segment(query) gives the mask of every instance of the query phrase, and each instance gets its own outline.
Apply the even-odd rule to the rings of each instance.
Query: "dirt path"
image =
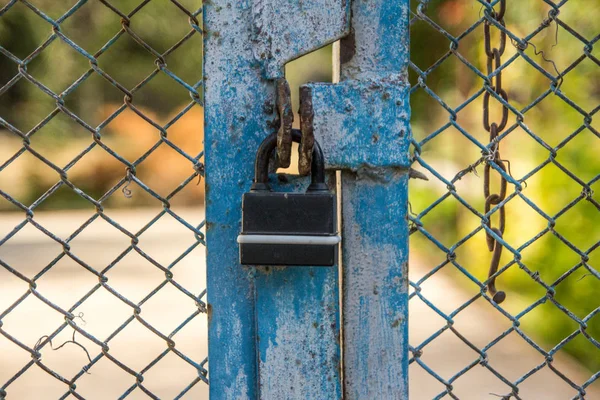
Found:
[[[33,276],[61,252],[61,247],[33,229],[28,228],[0,247],[0,259],[16,267],[28,276]],[[71,260],[61,260],[49,273],[38,281],[38,291],[63,307],[68,307],[97,283],[98,279]],[[3,329],[32,347],[41,336],[52,332],[63,321],[61,315],[31,296],[4,319]],[[100,221],[91,225],[72,245],[72,251],[90,265],[107,266],[131,241],[106,223]],[[133,301],[138,301],[164,280],[164,274],[134,253],[126,255],[110,273],[110,284]],[[167,348],[165,343],[135,321],[110,342],[110,350],[134,369],[140,370]],[[426,347],[420,359],[446,379],[479,358],[478,354],[466,346],[448,330]],[[87,399],[118,399],[136,379],[107,360],[101,360],[77,382],[77,392]],[[511,334],[487,353],[490,365],[509,379],[516,379],[543,360],[542,356],[517,335]],[[141,236],[140,246],[161,263],[170,263],[194,241],[191,232],[172,219],[162,221]],[[160,397],[166,399],[175,397],[197,376],[196,371],[174,354],[169,354],[144,374],[144,385]],[[196,310],[194,302],[174,289],[166,287],[144,305],[141,315],[164,332],[169,332]],[[77,311],[84,311],[85,329],[104,339],[131,315],[131,310],[109,294],[99,292],[91,296]],[[509,326],[490,306],[477,302],[465,313],[455,319],[455,327],[476,345],[483,346]],[[34,365],[9,387],[7,400],[57,399],[66,392],[66,386]],[[508,392],[508,387],[485,368],[478,365],[453,383],[453,393],[460,399],[497,399]],[[546,367],[520,385],[522,399],[571,399],[576,392]],[[174,336],[176,347],[199,362],[207,355],[206,319],[203,313]],[[200,246],[173,268],[175,279],[195,293],[205,286],[204,248]],[[446,323],[421,301],[411,301],[410,340],[413,345],[420,343]],[[77,346],[66,346],[58,351],[42,350],[42,359],[45,364],[67,377],[73,376],[86,361],[86,354]],[[465,302],[469,296],[454,285],[449,278],[441,274],[423,288],[423,295],[440,307]],[[32,359],[29,354],[0,335],[0,384],[5,382]],[[444,390],[444,386],[414,362],[410,368],[411,400],[431,399]],[[35,219],[64,239],[92,212],[78,212],[38,214]],[[27,286],[0,267],[0,309],[4,310],[27,290]],[[157,213],[153,211],[118,211],[109,214],[123,226],[135,232]],[[555,365],[578,384],[592,375],[568,357],[556,357]],[[0,218],[0,239],[22,220],[21,216],[2,214]],[[207,399],[207,385],[198,382],[184,398]],[[193,223],[199,223],[202,218],[202,210],[177,210],[179,214]],[[93,357],[99,353],[99,347],[79,335],[77,340],[85,346]],[[590,388],[587,399],[600,399],[599,385],[595,384],[596,391]],[[72,331],[66,330],[55,341],[59,344],[68,339]],[[138,389],[127,398],[148,399],[146,395]],[[411,273],[423,274],[414,264]]]
[[[501,340],[487,352],[489,366],[513,383],[544,361],[544,357],[520,336],[513,332]],[[482,299],[478,299],[455,317],[453,327],[468,340],[480,349],[486,346],[512,326],[511,322]],[[470,348],[449,329],[423,348],[421,360],[443,378],[447,380],[472,363],[480,359],[480,355]],[[510,387],[504,383],[488,369],[481,365],[477,365],[453,382],[452,394],[462,400],[501,399],[512,391]],[[519,384],[519,398],[530,400],[555,400],[572,399],[578,393],[547,366]],[[468,301],[473,296],[457,286],[450,277],[438,271],[430,281],[422,285],[422,295],[445,313],[449,313]],[[418,298],[413,298],[410,303],[410,344],[416,347],[445,325],[446,321]],[[410,368],[410,398],[419,400],[434,398],[445,390],[445,386],[414,362]],[[553,367],[580,386],[594,375],[563,352],[559,352],[554,358]],[[586,400],[600,399],[600,380],[587,389]],[[411,276],[422,277],[426,272],[419,268],[418,263],[412,262]],[[547,352],[551,347],[537,341]]]

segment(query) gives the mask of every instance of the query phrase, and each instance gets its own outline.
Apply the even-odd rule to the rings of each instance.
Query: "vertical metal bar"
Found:
[[[240,227],[242,194],[248,190],[253,178],[253,163],[257,146],[270,132],[266,121],[273,118],[274,92],[272,84],[262,78],[260,68],[253,55],[251,46],[252,24],[251,1],[212,0],[204,2],[204,70],[206,191],[207,285],[209,324],[209,372],[211,400],[230,399],[258,399],[254,294],[254,269],[240,266],[236,240]]]
[[[337,399],[341,398],[338,268],[248,268],[238,265],[238,247],[236,240],[240,227],[242,194],[249,190],[253,177],[252,168],[256,150],[262,139],[273,131],[274,107],[274,82],[265,79],[252,52],[252,2],[231,2],[227,0],[205,2],[204,14],[205,22],[205,133],[207,250],[209,326],[209,374],[211,399]],[[276,186],[277,190],[305,190],[307,178]],[[330,182],[335,187],[335,177],[330,175]]]
[[[356,171],[342,171],[343,277],[343,316],[344,398],[348,400],[361,399],[408,399],[408,230],[407,211],[408,175],[405,169],[364,167]],[[352,36],[341,43],[341,80],[350,80],[383,82],[407,86],[407,71],[409,51],[408,27],[409,19],[409,0],[354,0],[352,7]],[[397,133],[409,135],[409,105],[407,97],[401,105],[405,111],[407,124],[405,132]],[[375,115],[369,124],[387,124],[393,121],[379,120]],[[365,133],[371,129],[366,125]]]

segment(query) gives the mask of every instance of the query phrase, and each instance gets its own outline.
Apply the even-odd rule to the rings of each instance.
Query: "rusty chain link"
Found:
[[[600,279],[598,268],[593,263],[600,247],[593,223],[600,210],[596,187],[600,181],[597,157],[583,159],[600,138],[600,133],[593,123],[600,113],[595,76],[600,65],[597,54],[600,32],[586,28],[597,19],[596,10],[590,11],[580,2],[565,0],[555,2],[540,0],[537,10],[521,8],[521,2],[512,2],[509,10],[505,0],[479,0],[472,2],[412,0],[411,51],[410,70],[414,165],[423,167],[432,176],[432,185],[421,186],[410,195],[409,215],[411,242],[424,257],[412,262],[410,306],[420,313],[409,313],[409,319],[422,319],[421,308],[444,319],[437,330],[414,335],[410,340],[410,376],[420,380],[424,374],[432,384],[413,387],[415,398],[463,398],[465,393],[481,398],[524,399],[531,390],[542,395],[537,379],[565,386],[564,394],[553,387],[546,396],[576,400],[600,398],[596,393],[600,377],[597,360],[600,309],[593,289]],[[458,321],[474,319],[476,303],[482,303],[507,324],[484,339]],[[464,299],[449,305],[450,297],[433,289],[445,270],[475,284]],[[492,272],[482,277],[470,245],[484,229],[490,258],[485,261]],[[560,354],[572,354],[589,367],[589,373],[575,379],[560,360]],[[481,122],[487,132],[480,137],[473,133],[470,105],[484,102]],[[448,337],[464,349],[465,359],[439,359],[439,349],[450,344]],[[512,161],[500,154],[499,146],[510,135],[519,146]],[[485,178],[483,205],[475,208],[470,184]],[[496,290],[497,276],[507,273],[512,276],[500,288],[520,295],[508,298]],[[499,355],[508,348],[519,356],[501,371]],[[518,213],[517,226],[506,220],[509,201]],[[489,382],[472,385],[473,373],[489,376]],[[441,160],[440,153],[457,154],[452,167]],[[457,131],[474,146],[458,144],[454,135]],[[506,70],[521,80],[506,84]],[[518,351],[514,336],[528,343]],[[530,360],[524,354],[533,350],[540,361]],[[543,320],[550,329],[540,330],[535,321]],[[510,223],[515,234],[509,238],[504,228]],[[476,326],[482,332],[490,327],[483,321]],[[474,92],[471,82],[480,79],[479,88]],[[552,126],[568,119],[568,125]]]
[[[311,171],[313,149],[315,141],[314,134],[314,128],[313,124],[314,114],[311,91],[308,87],[305,86],[300,88],[300,107],[299,111],[302,136],[301,142],[299,148],[299,161],[298,166],[300,175],[305,176],[309,175]]]
[[[490,232],[502,239],[505,231],[506,223],[506,213],[504,203],[498,208],[499,216],[499,226],[493,228],[490,213],[492,206],[496,207],[505,200],[507,191],[507,181],[500,173],[500,193],[492,193],[490,187],[492,163],[506,173],[506,166],[500,155],[499,136],[506,127],[508,122],[508,108],[503,103],[502,108],[502,117],[499,123],[494,122],[490,123],[490,109],[489,104],[492,91],[508,103],[508,95],[502,86],[501,58],[506,48],[506,32],[499,30],[499,47],[492,47],[491,41],[491,22],[486,18],[484,25],[484,44],[487,57],[487,72],[490,82],[485,82],[486,88],[483,100],[483,128],[490,133],[489,139],[490,147],[484,170],[484,184],[485,212],[488,219],[487,224],[486,239],[489,251],[492,252],[487,287],[494,301],[498,304],[502,303],[506,297],[505,292],[497,290],[495,283],[503,247]],[[505,26],[504,17],[506,10],[506,0],[499,1],[500,7],[498,11],[485,11],[486,17],[495,19],[501,26]],[[487,4],[491,4],[491,0],[487,0]]]

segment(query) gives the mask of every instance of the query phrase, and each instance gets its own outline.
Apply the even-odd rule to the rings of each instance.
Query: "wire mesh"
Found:
[[[418,334],[411,331],[410,373],[432,383],[429,388],[410,388],[415,398],[541,398],[528,384],[551,386],[558,381],[573,399],[593,398],[600,376],[600,315],[597,224],[600,208],[597,194],[600,167],[596,159],[586,157],[588,147],[598,149],[600,134],[595,119],[600,108],[597,81],[600,71],[597,43],[600,39],[597,22],[598,6],[583,2],[539,0],[513,2],[504,0],[444,1],[414,0],[411,5],[411,72],[414,143],[414,167],[425,169],[430,181],[413,183],[411,190],[411,270],[411,310],[418,305],[430,313],[411,314],[411,325],[426,318],[439,321]],[[492,202],[477,170],[490,169],[493,178],[507,182],[507,195]],[[443,275],[470,293],[466,298],[453,299],[450,292],[433,293],[430,288],[445,288],[439,282]],[[491,259],[485,236],[505,249],[497,270],[487,274]],[[565,353],[577,358],[589,368],[575,378],[565,367]],[[489,112],[499,121],[503,110],[509,111],[505,128],[497,129],[488,142]],[[491,44],[507,48],[501,59],[485,42],[485,30],[491,30]],[[494,280],[506,294],[505,302],[487,288]],[[499,217],[504,232],[503,215],[505,207],[508,221],[505,235],[493,227]],[[516,343],[533,351],[527,356],[511,346]],[[510,354],[509,368],[503,368],[503,355]],[[500,76],[507,96],[498,90]],[[451,342],[453,348],[438,348]],[[491,382],[495,382],[482,388],[482,381]],[[470,313],[478,308],[486,313]],[[553,398],[564,398],[556,391]],[[486,337],[481,331],[494,332]],[[500,191],[500,183],[491,185]]]
[[[185,190],[196,185],[203,174],[202,151],[190,153],[189,147],[170,135],[181,121],[201,109],[201,53],[201,1],[170,0],[155,7],[149,0],[119,2],[82,0],[69,2],[11,0],[0,6],[0,34],[8,40],[9,28],[36,30],[46,36],[27,50],[28,36],[21,36],[0,46],[0,62],[14,73],[0,82],[0,100],[4,111],[14,117],[11,122],[5,114],[0,117],[0,139],[6,144],[18,138],[19,148],[0,160],[0,175],[15,175],[25,159],[34,161],[35,173],[51,171],[54,182],[31,200],[18,194],[17,183],[0,188],[3,209],[16,212],[2,217],[0,242],[3,300],[0,310],[0,332],[3,366],[0,381],[0,399],[51,396],[58,386],[59,398],[107,398],[111,392],[117,397],[181,398],[197,386],[208,385],[205,348],[182,345],[178,338],[201,340],[195,322],[206,316],[205,291],[189,279],[191,269],[200,271],[201,259],[191,260],[204,245],[203,221],[190,222],[197,216],[172,206]],[[89,140],[64,162],[38,143],[47,135],[58,135],[61,150],[76,139],[60,129],[77,131]],[[73,226],[66,214],[58,214],[58,220],[50,220],[37,212],[65,195],[86,211]],[[126,114],[139,122],[124,129],[147,148],[132,153],[130,143],[122,144],[110,131],[113,123]],[[149,111],[148,103],[165,107],[171,98],[159,89],[167,87],[185,93],[184,106],[165,118]],[[131,214],[107,206],[132,202],[141,197],[157,207],[148,209],[131,223]],[[121,99],[95,123],[85,106],[100,107],[109,99]],[[39,102],[19,113],[12,101],[23,93]],[[121,237],[121,248],[111,256],[102,232],[109,238]],[[33,246],[19,246],[19,238],[26,233],[39,241]],[[188,138],[194,135],[200,144],[201,121],[184,133]],[[119,173],[102,184],[103,171],[115,165]],[[156,388],[158,380],[168,380],[172,390],[168,395]],[[92,391],[86,382],[95,377],[106,391]],[[182,246],[161,239],[177,230]],[[94,173],[81,180],[79,170],[93,163]],[[153,315],[176,318],[169,327]],[[53,279],[60,279],[60,293],[51,291]],[[154,169],[148,166],[155,155],[163,157]],[[67,367],[55,361],[58,353],[69,362]],[[166,185],[175,175],[183,177],[175,185]],[[75,299],[66,303],[63,293],[76,294]],[[43,323],[40,314],[59,316]],[[39,333],[32,325],[45,326],[49,330]],[[88,240],[88,251],[81,250],[81,240]],[[155,300],[167,292],[171,301]],[[170,251],[168,257],[157,252],[160,247]],[[170,41],[166,46],[157,46],[157,40]],[[44,71],[35,65],[45,58]],[[8,49],[16,44],[21,54]],[[41,104],[52,103],[47,113]],[[159,82],[152,92],[144,90]],[[95,47],[85,37],[94,37]],[[84,63],[82,71],[72,67]],[[73,278],[85,274],[87,280]]]
[[[485,369],[499,384],[484,390],[500,398],[530,398],[522,388],[542,375],[565,383],[575,399],[589,398],[590,389],[600,382],[597,362],[600,358],[600,301],[589,294],[599,289],[597,220],[599,213],[597,156],[587,154],[598,148],[599,69],[597,6],[569,1],[534,0],[508,3],[505,24],[497,19],[502,0],[413,1],[412,23],[413,45],[411,69],[415,166],[427,170],[430,182],[414,184],[412,227],[413,260],[426,265],[412,280],[411,304],[422,302],[441,323],[411,347],[411,373],[420,368],[440,389],[432,398],[463,398],[465,384],[473,392],[472,370]],[[12,357],[15,351],[31,357],[14,371],[5,371],[0,380],[0,398],[11,398],[11,391],[34,370],[40,371],[61,388],[60,398],[89,398],[84,381],[97,373],[104,382],[114,381],[117,372],[127,375],[129,382],[117,398],[135,397],[140,391],[152,398],[169,397],[157,391],[148,378],[170,355],[180,359],[193,376],[170,397],[181,398],[199,384],[208,384],[206,358],[198,351],[182,350],[178,337],[196,320],[206,313],[203,289],[190,289],[188,280],[176,278],[186,259],[204,244],[203,223],[193,223],[191,214],[175,211],[174,202],[203,175],[202,152],[193,153],[169,136],[179,122],[202,105],[200,67],[196,75],[174,72],[170,59],[180,54],[189,63],[186,44],[201,36],[200,1],[164,1],[177,12],[178,20],[166,21],[168,28],[185,26],[185,33],[159,51],[153,39],[164,34],[159,14],[150,19],[143,14],[153,4],[149,0],[121,2],[79,0],[65,11],[44,1],[10,0],[0,7],[0,22],[12,20],[17,6],[29,12],[47,36],[21,55],[0,46],[1,61],[14,66],[14,73],[0,82],[0,103],[10,106],[14,89],[26,83],[29,91],[52,102],[50,111],[25,110],[36,122],[24,128],[0,115],[1,134],[21,142],[17,151],[0,160],[0,174],[14,174],[13,167],[26,157],[37,160],[36,168],[53,171],[56,181],[29,203],[14,194],[16,187],[1,187],[0,195],[9,209],[19,211],[22,217],[9,227],[0,224],[0,252],[29,228],[60,248],[33,273],[1,252],[1,271],[26,287],[0,309],[1,350]],[[62,164],[36,146],[36,140],[64,116],[92,140]],[[112,235],[123,235],[130,243],[105,265],[81,256],[73,245],[103,220]],[[145,150],[133,156],[105,133],[116,119],[130,111],[150,126],[154,138]],[[65,259],[97,280],[78,292],[78,300],[63,305],[47,292],[44,280],[60,268]],[[94,211],[73,228],[50,224],[36,212],[66,190]],[[182,229],[191,242],[170,261],[159,260],[141,242],[166,219]],[[93,13],[109,13],[115,30],[98,48],[89,49],[80,37],[69,35],[67,27],[93,5]],[[82,180],[75,179],[79,167],[90,162],[89,155],[98,151],[119,165],[119,175],[102,194],[94,196]],[[47,75],[69,81],[65,88],[56,89],[56,81],[45,81],[35,74],[35,62],[59,45],[64,45],[86,63],[85,69],[72,80],[58,61]],[[144,95],[144,89],[162,79],[190,96],[186,106],[166,119],[147,111],[143,104],[168,100]],[[69,102],[74,98],[79,105],[84,97],[99,97],[93,92],[77,93],[95,78],[115,89],[123,102],[103,114],[101,121],[91,123],[85,108]],[[187,165],[187,175],[173,188],[159,190],[160,171],[172,172],[165,165],[142,178],[145,162],[166,148]],[[113,277],[131,253],[141,256],[145,266],[132,269],[133,276],[149,273],[148,267],[162,277],[152,288],[140,287],[135,300]],[[160,310],[167,315],[185,303],[193,310],[167,331],[143,314],[155,298],[168,291],[180,294],[179,303]],[[32,299],[41,304],[42,312],[58,314],[62,320],[46,332],[28,332],[27,336],[13,328],[28,316],[20,313]],[[497,349],[515,335],[540,356],[537,364],[524,366],[516,353],[509,371],[497,367]],[[106,207],[142,196],[160,203],[161,210],[146,215],[138,228],[130,228],[125,216]],[[485,165],[508,182],[509,194],[486,212],[478,170]],[[92,313],[81,312],[101,292],[117,302],[104,304],[113,315],[120,306],[127,310],[120,322],[96,332]],[[112,350],[132,325],[161,342],[162,350],[141,358],[143,344],[126,352]],[[429,295],[428,285],[444,274],[462,283],[472,296],[458,303]],[[509,109],[507,127],[489,142],[482,128],[482,105],[485,95],[497,109]],[[485,321],[466,322],[464,316],[482,303],[504,322],[503,329],[485,340],[473,336]],[[484,27],[488,24],[496,41],[501,31],[507,36],[506,55],[490,72],[485,69]],[[428,358],[445,335],[450,335],[471,359],[463,365]],[[587,352],[589,373],[585,380],[575,380],[558,361],[565,351],[578,357]],[[486,274],[490,256],[485,241],[486,232],[505,249],[499,268],[491,277]],[[52,361],[53,348],[61,352],[73,347],[72,373],[67,374]],[[552,119],[554,112],[576,121],[575,126],[559,125],[551,137],[539,120]],[[510,225],[503,237],[487,225],[505,206]],[[488,293],[488,283],[495,278],[507,294],[507,301],[497,305]],[[140,65],[133,64],[126,54],[136,51],[148,55]],[[495,91],[494,82],[502,72],[507,99]],[[533,257],[527,252],[540,243],[546,248],[546,257]],[[537,339],[552,330],[554,343],[549,346]],[[114,375],[100,375],[103,362],[115,367]],[[499,143],[508,162],[495,156]],[[14,258],[27,260],[24,248]],[[573,212],[588,205],[587,214]],[[430,250],[432,257],[423,257],[424,249]],[[415,313],[412,318],[428,318]]]

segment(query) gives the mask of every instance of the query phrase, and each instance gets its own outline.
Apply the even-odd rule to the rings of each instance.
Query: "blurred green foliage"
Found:
[[[515,316],[546,295],[546,289],[530,276],[539,274],[541,280],[555,289],[554,299],[580,319],[588,317],[586,334],[600,342],[600,251],[592,247],[600,245],[600,182],[592,184],[594,204],[583,199],[571,208],[570,203],[582,196],[582,186],[551,162],[525,181],[523,194],[550,217],[556,218],[555,233],[549,232],[521,251],[523,264],[529,269],[528,273],[515,264],[499,277],[497,286],[509,294],[502,306]],[[595,132],[585,128],[571,140],[564,141],[584,124],[584,116],[551,92],[546,98],[526,113],[524,123],[540,139],[557,150],[555,161],[584,182],[591,182],[600,173],[600,124],[594,119],[591,124]],[[481,157],[481,151],[451,126],[423,146],[423,158],[448,180]],[[562,28],[553,23],[532,40],[526,54],[552,75],[557,75],[553,65],[535,51],[534,46],[562,72],[583,55],[584,44]],[[436,68],[426,79],[425,84],[451,107],[455,108],[473,95],[482,85],[481,79],[453,55]],[[578,330],[580,325],[547,300],[519,319],[521,331],[539,341],[547,351]],[[451,247],[479,226],[480,220],[454,198],[445,200],[423,218],[424,228],[446,246]],[[500,143],[502,158],[509,160],[512,177],[520,180],[541,164],[551,160],[550,151],[519,127]],[[520,57],[505,70],[503,81],[512,105],[522,110],[550,88],[550,81]],[[587,57],[566,75],[559,89],[588,114],[600,107],[600,66]],[[518,196],[507,204],[507,227],[505,238],[513,248],[518,249],[549,226],[549,222]],[[422,70],[429,68],[448,51],[449,41],[425,22],[416,22],[411,29],[411,60]],[[475,1],[430,1],[427,14],[454,36],[464,32],[482,11]],[[411,98],[413,135],[420,141],[448,122],[448,114],[424,89],[418,89]],[[506,25],[517,37],[524,37],[538,27],[551,10],[543,1],[508,2]],[[600,33],[597,22],[600,15],[600,3],[579,3],[569,2],[562,8],[559,17],[589,41]],[[481,232],[456,249],[457,262],[481,281],[486,280],[491,256],[486,247],[484,236]],[[445,185],[430,174],[430,182],[411,182],[411,204],[417,215],[448,191]],[[458,113],[457,123],[481,142],[487,143],[487,134],[482,125],[482,104],[481,96]],[[580,334],[563,348],[594,372],[600,371],[600,349]],[[484,169],[479,166],[478,175],[470,174],[456,184],[458,194],[483,214],[484,204],[482,175]],[[480,27],[460,41],[458,52],[481,71],[485,72],[485,57]],[[418,232],[411,237],[411,247],[433,267],[445,261],[445,254]],[[584,268],[579,254],[558,238],[559,234],[582,252],[590,252]],[[453,270],[452,275],[474,294],[480,289]],[[509,43],[502,59],[505,63],[517,51]],[[513,260],[512,254],[505,249],[501,266]],[[418,75],[411,71],[411,84],[417,84]],[[455,269],[450,263],[443,270]],[[516,121],[511,115],[508,126]],[[567,272],[579,265],[573,273]]]
[[[569,275],[563,275],[581,261],[581,257],[552,233],[547,233],[522,251],[524,264],[549,285],[559,281],[554,298],[579,318],[583,318],[600,307],[600,280],[581,267]],[[188,18],[169,2],[150,2],[132,21],[131,28],[162,53],[189,32]],[[28,65],[28,72],[59,93],[65,90],[89,68],[88,60],[57,39]],[[552,147],[556,146],[583,124],[582,115],[552,93],[525,114],[525,123],[532,132]],[[549,164],[525,181],[523,194],[552,218],[581,194],[582,187],[556,166]],[[98,2],[88,2],[61,26],[62,31],[89,52],[95,53],[120,30],[120,19]],[[19,2],[0,19],[0,45],[18,57],[25,58],[51,34],[50,25]],[[451,126],[427,143],[421,156],[448,180],[481,157],[481,151]],[[0,96],[0,116],[24,131],[30,130],[54,109],[54,101],[28,82],[22,80]],[[99,57],[99,66],[130,90],[155,68],[153,57],[126,35]],[[482,85],[481,79],[453,55],[439,65],[426,79],[427,86],[453,109],[470,98]],[[600,172],[600,139],[597,135],[600,125],[597,118],[591,122],[597,133],[585,129],[558,150],[555,160],[586,183]],[[450,197],[423,218],[425,229],[450,248],[480,224],[479,219],[457,201]],[[558,217],[554,230],[585,252],[600,242],[600,211],[585,199]],[[547,300],[522,318],[520,329],[545,343],[546,351],[577,330],[580,326]],[[100,111],[106,104],[121,103],[124,95],[100,77],[94,75],[66,97],[66,106],[94,126],[102,120]],[[550,158],[550,152],[519,127],[501,142],[502,157],[509,160],[513,177],[520,179]],[[520,57],[504,72],[504,85],[514,106],[522,110],[550,87],[550,81]],[[600,105],[600,66],[587,58],[567,74],[560,89],[583,110],[590,112]],[[173,113],[189,101],[189,93],[162,75],[136,93],[135,104],[163,116]],[[498,286],[509,293],[505,308],[515,315],[546,294],[546,290],[518,266],[513,264],[498,280]],[[452,34],[458,35],[479,18],[482,9],[474,0],[431,0],[427,14]],[[548,222],[521,199],[515,198],[507,206],[506,240],[516,249],[548,226]],[[583,44],[564,29],[559,29],[556,43],[556,25],[552,24],[531,41],[563,71],[583,54]],[[418,22],[411,26],[411,60],[424,71],[438,61],[449,49],[449,41],[426,23]],[[418,89],[411,98],[413,135],[421,140],[448,122],[448,113],[424,90]],[[289,64],[287,73],[297,105],[297,87],[305,81],[328,81],[331,77],[330,47]],[[524,37],[540,25],[550,8],[542,1],[509,2],[506,25],[516,36]],[[166,57],[168,68],[192,85],[201,79],[202,39],[198,34],[179,50]],[[596,2],[570,2],[561,8],[560,18],[589,40],[599,33],[600,4]],[[59,152],[74,138],[88,138],[90,134],[66,118],[37,133],[32,142],[38,148]],[[481,231],[456,250],[457,261],[479,280],[485,280],[490,257]],[[430,182],[411,182],[411,204],[413,212],[418,214],[447,192],[445,185],[429,174]],[[459,111],[457,122],[481,142],[487,142],[487,134],[482,126],[482,96]],[[486,66],[480,27],[461,40],[458,52],[478,69],[484,72]],[[600,370],[600,350],[580,335],[564,348],[594,372]],[[482,168],[478,175],[470,174],[456,184],[459,195],[483,213]],[[424,236],[415,233],[411,240],[417,255],[432,266],[446,257]],[[63,14],[75,1],[38,0],[33,3],[53,17]],[[0,87],[18,73],[15,63],[0,53]],[[44,191],[31,174],[23,200],[30,203]],[[555,75],[554,67],[530,46],[525,53],[551,74]],[[600,314],[587,321],[587,334],[600,342]],[[600,249],[590,252],[586,267],[600,271]],[[77,206],[71,197],[54,196],[54,207],[68,208]],[[139,4],[139,0],[121,0],[118,7],[127,13]],[[509,43],[503,60],[507,60],[517,51]],[[595,182],[593,200],[600,202],[600,184]],[[200,6],[200,0],[187,0],[186,4],[191,10]],[[0,131],[0,140],[7,144],[10,137]],[[503,263],[511,261],[511,254],[504,250]],[[410,82],[416,84],[418,76],[411,71]],[[476,293],[477,287],[465,284],[465,289]],[[594,48],[591,53],[600,58],[600,51]],[[98,175],[89,175],[90,181],[99,179]],[[8,157],[0,151],[1,163]]]
[[[174,45],[191,30],[187,16],[170,2],[155,1],[149,3],[131,18],[131,28],[161,54]],[[27,72],[59,94],[68,88],[90,68],[89,60],[59,39],[55,40],[27,65]],[[91,54],[95,54],[121,30],[121,21],[117,15],[99,2],[94,1],[85,4],[61,24],[61,32]],[[18,1],[0,20],[0,45],[22,60],[29,55],[52,34],[51,25]],[[130,90],[155,69],[155,57],[125,33],[98,58],[99,67]],[[0,114],[10,122],[15,122],[20,129],[27,130],[48,115],[54,106],[54,100],[23,79],[2,96],[0,103]],[[103,104],[113,102],[122,103],[123,93],[96,74],[94,74],[65,98],[66,105],[85,120],[95,122],[97,111]],[[189,99],[188,91],[161,74],[136,93],[136,104],[166,114]],[[167,67],[186,82],[193,84],[201,80],[202,46],[202,35],[195,35],[179,49],[166,56]],[[32,3],[55,19],[68,10],[76,1],[57,2],[52,0],[39,0]],[[4,84],[17,73],[17,67],[13,61],[0,54],[0,84]],[[124,13],[128,13],[141,3],[137,0],[120,0],[117,7]],[[58,134],[70,135],[70,129],[56,129],[43,135],[47,140]],[[191,9],[196,10],[202,5],[200,0],[183,2]]]

